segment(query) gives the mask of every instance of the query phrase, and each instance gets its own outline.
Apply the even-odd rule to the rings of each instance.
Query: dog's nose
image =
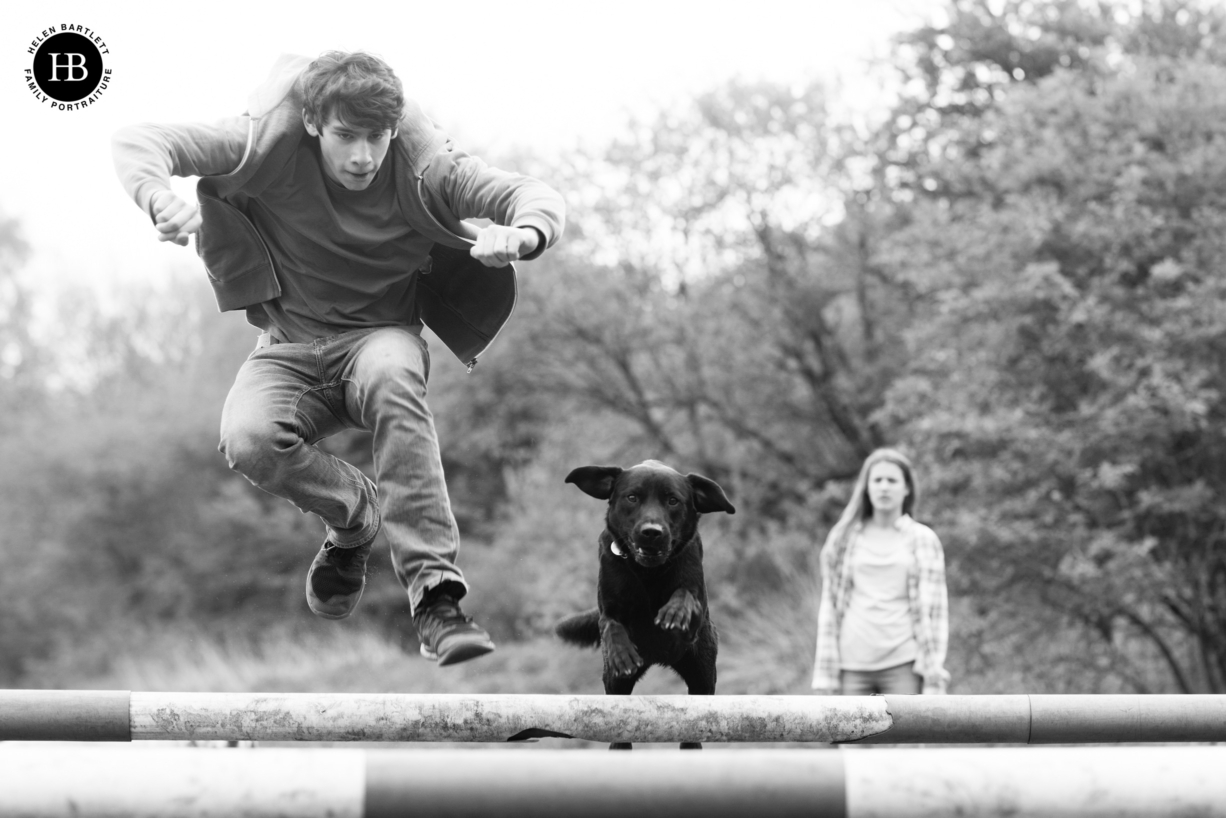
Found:
[[[660,539],[665,534],[662,526],[654,524],[645,524],[640,528],[639,535],[642,540],[649,541],[654,541]]]

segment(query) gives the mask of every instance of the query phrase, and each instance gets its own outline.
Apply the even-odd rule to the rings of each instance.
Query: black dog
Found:
[[[584,646],[601,645],[604,659],[603,680],[606,694],[628,695],[651,665],[671,667],[685,682],[691,695],[714,695],[716,682],[717,634],[709,616],[702,561],[702,544],[697,529],[699,514],[719,511],[736,513],[718,483],[695,473],[684,476],[658,461],[650,460],[628,469],[612,466],[590,466],[574,469],[565,479],[592,497],[609,501],[605,528],[599,538],[598,608],[565,618],[556,627],[556,633],[565,641]],[[614,743],[610,749],[630,749],[630,743]],[[682,749],[699,749],[700,743],[684,743]]]

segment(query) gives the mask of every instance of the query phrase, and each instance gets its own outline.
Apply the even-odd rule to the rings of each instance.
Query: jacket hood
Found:
[[[276,60],[264,82],[248,96],[247,112],[250,117],[261,117],[270,112],[283,102],[295,88],[299,78],[312,61],[311,58],[299,55],[283,54]],[[298,95],[301,100],[300,89]]]

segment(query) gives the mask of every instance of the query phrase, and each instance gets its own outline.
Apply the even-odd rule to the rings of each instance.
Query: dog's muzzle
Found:
[[[659,565],[666,560],[668,553],[668,534],[664,527],[656,524],[645,524],[638,529],[633,540],[633,550],[637,561],[644,565],[651,566]]]

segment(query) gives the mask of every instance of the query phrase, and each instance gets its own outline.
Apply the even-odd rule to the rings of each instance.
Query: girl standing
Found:
[[[944,693],[949,676],[944,667],[948,638],[948,608],[942,545],[933,530],[911,518],[917,493],[912,465],[905,455],[893,449],[877,449],[864,461],[852,496],[820,552],[822,580],[813,688],[821,693],[850,695]]]

